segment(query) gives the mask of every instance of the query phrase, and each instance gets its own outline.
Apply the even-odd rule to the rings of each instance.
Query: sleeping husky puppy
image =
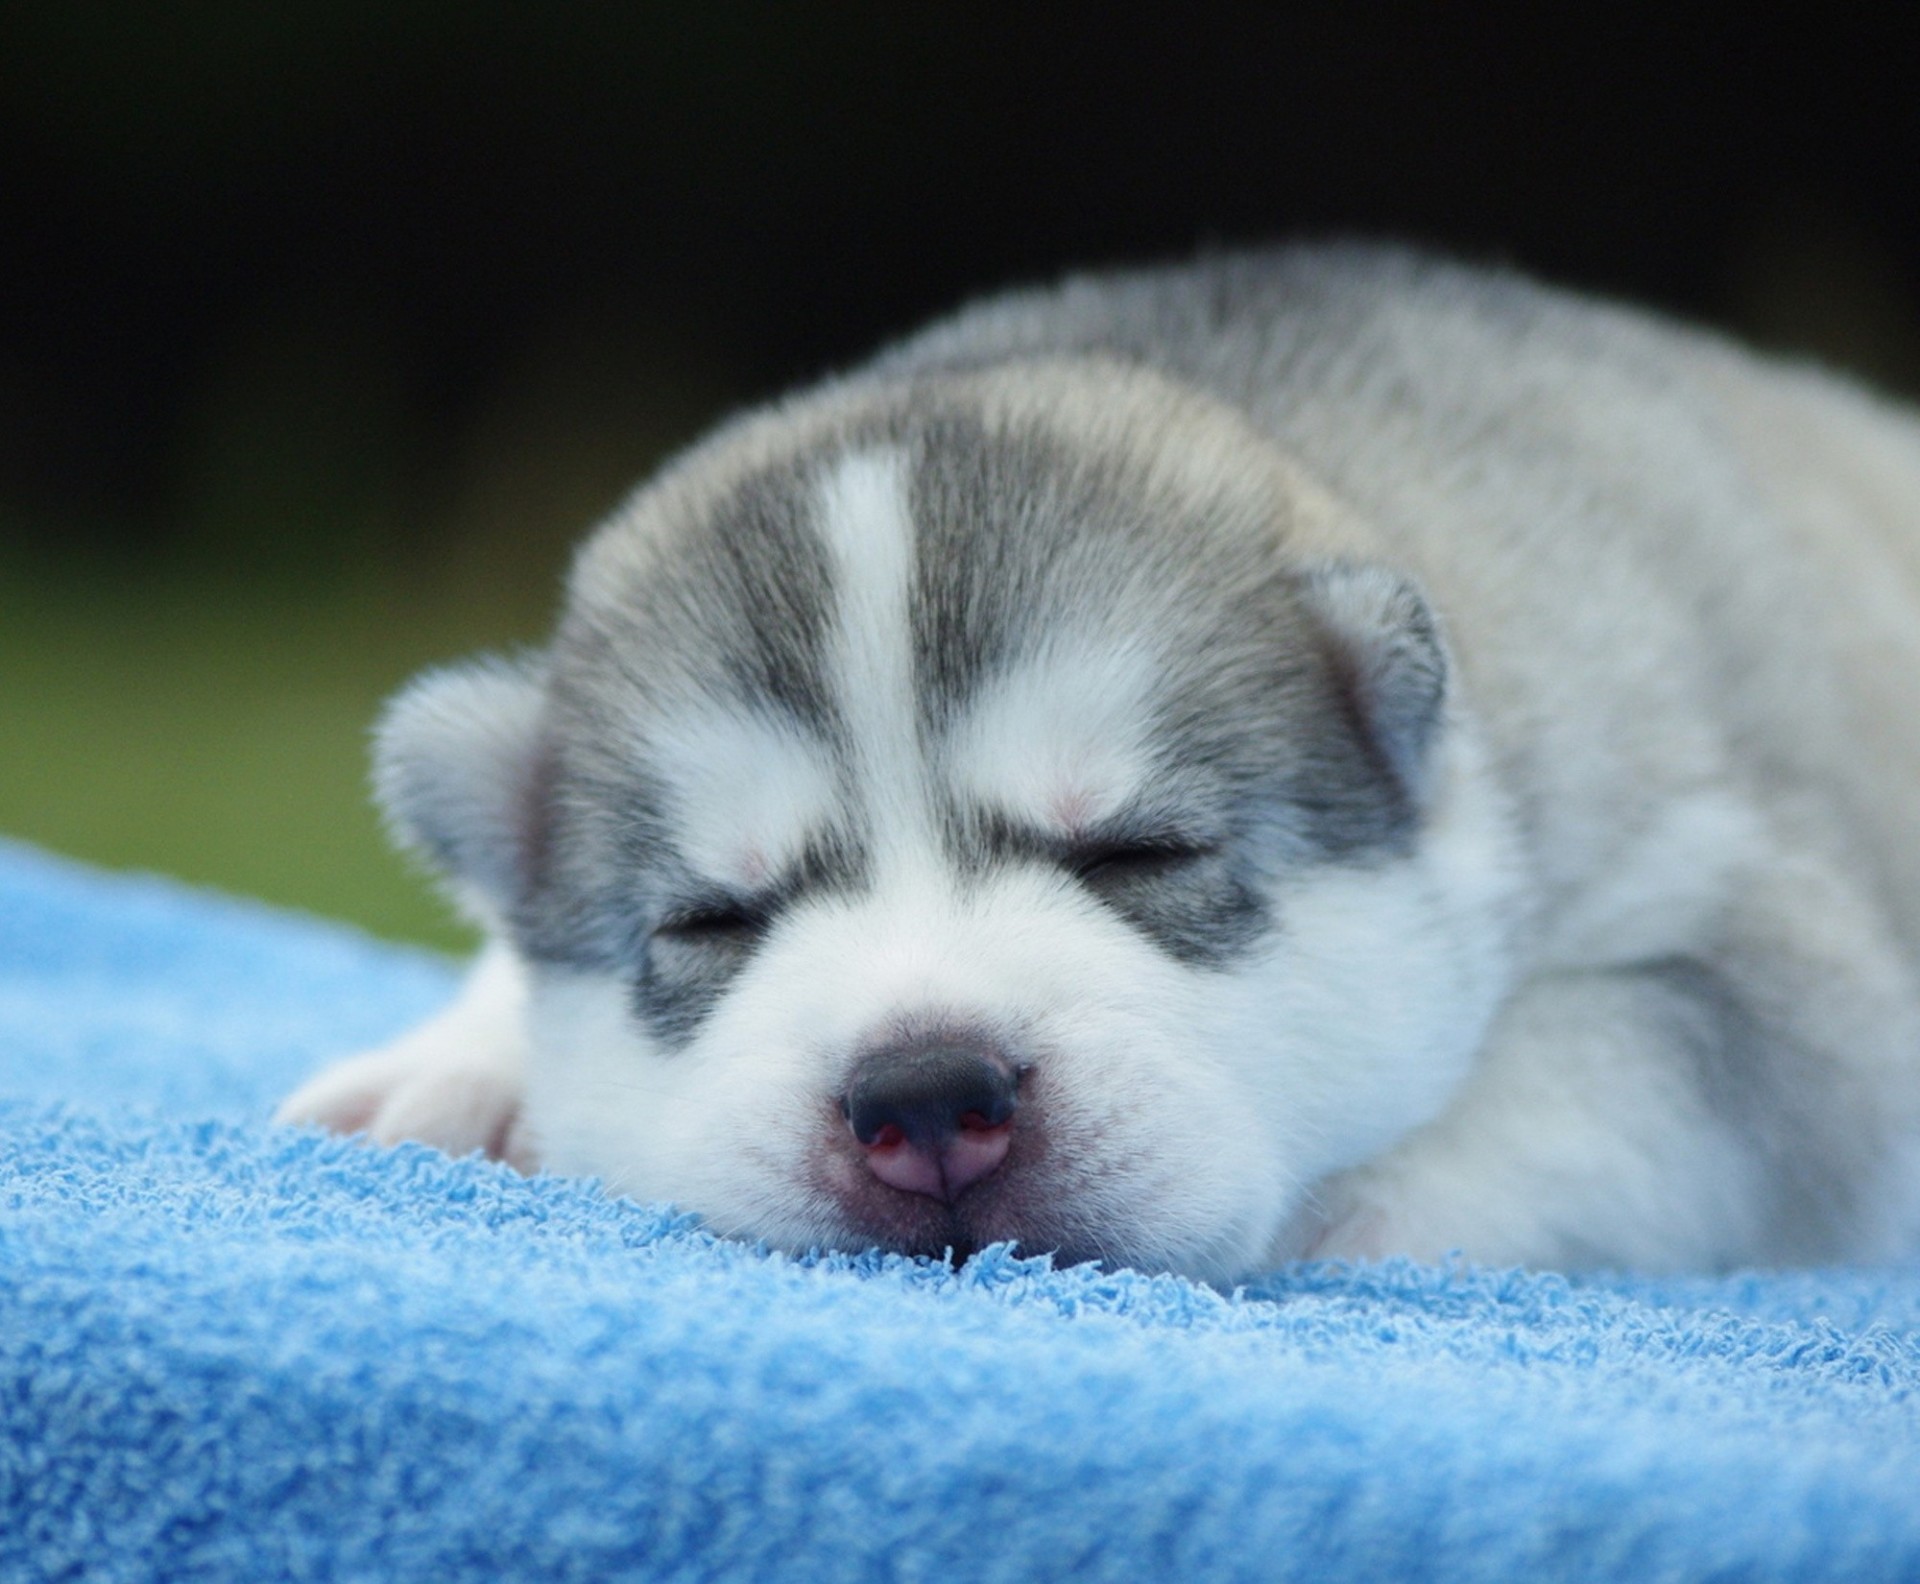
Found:
[[[377,786],[400,838],[436,866],[493,938],[454,1005],[394,1045],[327,1070],[285,1104],[283,1118],[494,1153],[698,1211],[714,1229],[778,1245],[963,1252],[994,1241],[1224,1280],[1302,1254],[1680,1269],[1893,1256],[1920,1235],[1920,426],[1858,390],[1631,313],[1397,252],[1334,246],[1066,283],[977,305],[842,378],[727,425],[637,493],[583,548],[556,636],[542,653],[430,673],[399,696],[378,731]]]

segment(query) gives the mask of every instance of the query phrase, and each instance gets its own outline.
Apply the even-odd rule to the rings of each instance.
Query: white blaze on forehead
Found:
[[[985,686],[950,740],[949,761],[955,787],[963,796],[1045,829],[1072,832],[1090,827],[1125,806],[1148,781],[1152,766],[1149,750],[1150,702],[1158,665],[1152,656],[1137,648],[1105,644],[1076,648],[1057,640],[1009,675]]]
[[[924,777],[920,761],[909,604],[914,555],[905,455],[896,448],[850,453],[825,474],[820,486],[820,531],[834,563],[838,607],[835,638],[836,701],[850,734],[858,787],[865,798],[877,850],[926,848],[928,824]]]
[[[772,721],[746,713],[713,713],[680,720],[650,739],[647,759],[664,781],[680,849],[690,868],[711,880],[750,890],[774,879],[801,854],[808,836],[821,828],[832,808],[835,786],[826,750]]]

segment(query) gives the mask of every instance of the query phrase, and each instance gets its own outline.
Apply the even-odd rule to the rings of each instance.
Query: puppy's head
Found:
[[[556,641],[539,660],[437,673],[401,695],[381,732],[379,781],[397,826],[510,934],[532,968],[534,1049],[526,1115],[548,1165],[702,1212],[715,1228],[792,1246],[967,1249],[993,1240],[1219,1277],[1259,1263],[1315,1178],[1364,1159],[1439,1109],[1479,1036],[1497,981],[1495,841],[1449,718],[1449,662],[1432,614],[1411,584],[1379,567],[1325,558],[1330,509],[1234,418],[1138,373],[1034,368],[821,396],[725,431],[635,498],[582,552]]]

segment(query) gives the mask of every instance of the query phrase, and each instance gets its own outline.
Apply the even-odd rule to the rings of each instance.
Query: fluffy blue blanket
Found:
[[[392,1032],[448,993],[449,965],[325,926],[149,880],[108,877],[0,844],[0,1577],[80,1579],[1348,1579],[1920,1578],[1920,1268],[1680,1281],[1584,1280],[1468,1268],[1296,1266],[1229,1296],[1175,1278],[1069,1269],[992,1250],[960,1269],[890,1257],[790,1259],[710,1238],[673,1211],[414,1147],[380,1151],[265,1123],[272,1101],[321,1060]]]

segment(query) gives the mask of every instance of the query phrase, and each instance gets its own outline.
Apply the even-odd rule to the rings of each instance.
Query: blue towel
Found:
[[[1920,1267],[1665,1281],[1565,1278],[1458,1266],[1290,1267],[1232,1295],[1166,1276],[1065,1268],[991,1249],[962,1268],[880,1255],[791,1259],[711,1237],[677,1212],[412,1146],[379,1150],[266,1124],[273,1101],[322,1060],[393,1032],[449,993],[450,965],[324,925],[148,879],[109,876],[0,844],[0,1579],[1171,1579],[1920,1579]]]

